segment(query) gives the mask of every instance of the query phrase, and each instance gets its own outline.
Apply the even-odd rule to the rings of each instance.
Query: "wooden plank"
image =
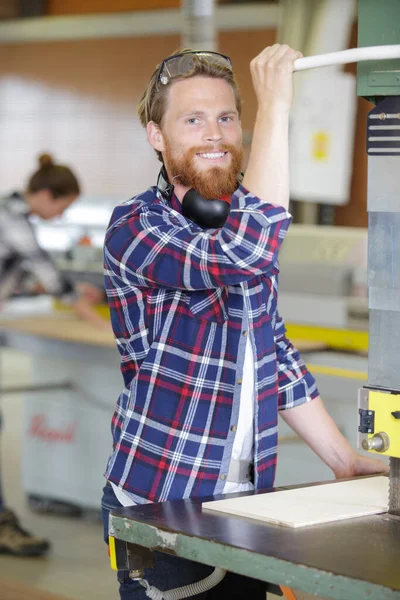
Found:
[[[87,322],[79,319],[74,315],[67,313],[62,313],[55,315],[37,317],[33,319],[5,320],[0,322],[0,326],[5,330],[12,330],[35,336],[51,339],[105,347],[115,347],[115,343],[114,338],[111,332],[97,330],[94,326]]]
[[[114,347],[115,343],[113,335],[103,331],[99,331],[92,325],[76,317],[73,313],[66,311],[60,311],[53,315],[39,316],[34,318],[10,319],[0,321],[0,327],[42,337],[59,340],[76,342],[80,343],[110,347]],[[297,339],[291,341],[299,351],[321,351],[326,349],[326,345],[322,342]]]
[[[248,518],[283,526],[297,528],[383,513],[388,511],[388,495],[389,481],[386,476],[365,478],[351,481],[331,483],[327,485],[303,487],[298,489],[284,490],[273,493],[208,502],[203,503],[203,511],[216,511],[230,515]]]

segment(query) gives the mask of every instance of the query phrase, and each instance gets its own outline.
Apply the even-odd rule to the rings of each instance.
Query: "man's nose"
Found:
[[[207,127],[204,133],[204,138],[209,141],[213,141],[213,142],[221,140],[223,136],[220,128],[220,124],[217,122],[212,121],[208,122]]]

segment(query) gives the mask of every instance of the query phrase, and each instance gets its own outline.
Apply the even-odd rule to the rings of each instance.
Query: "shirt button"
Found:
[[[237,384],[240,385],[242,384],[242,379],[240,378],[238,379],[237,380]]]
[[[226,475],[224,474],[223,473],[220,477],[220,479],[224,481],[225,479],[226,481]]]
[[[231,427],[231,431],[234,432],[236,431],[237,427],[236,425],[232,425]]]
[[[248,335],[248,331],[244,331],[243,334],[244,338],[245,337]]]

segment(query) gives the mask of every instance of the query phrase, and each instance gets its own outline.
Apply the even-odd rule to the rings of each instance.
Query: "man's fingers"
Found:
[[[255,68],[260,65],[264,64],[270,60],[273,55],[279,50],[280,46],[279,44],[275,44],[267,47],[260,52],[260,54],[255,57],[250,63],[251,67]]]
[[[253,72],[256,70],[262,70],[267,64],[271,67],[273,67],[280,63],[293,65],[294,61],[303,56],[301,52],[295,50],[285,44],[274,44],[273,46],[267,47],[257,56],[251,61],[250,65]]]

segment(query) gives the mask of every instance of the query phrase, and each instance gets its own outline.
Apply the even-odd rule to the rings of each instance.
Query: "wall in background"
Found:
[[[23,187],[27,176],[36,168],[36,158],[39,152],[49,149],[59,161],[71,165],[81,176],[84,191],[87,195],[112,196],[119,200],[135,193],[153,183],[159,164],[136,117],[135,110],[137,102],[155,64],[180,45],[179,35],[158,37],[100,39],[75,41],[28,43],[0,45],[0,193]],[[260,31],[222,32],[219,37],[219,49],[232,57],[244,98],[243,128],[249,133],[252,128],[256,107],[249,70],[249,62],[261,48],[275,41],[275,29]],[[358,99],[358,108],[350,204],[335,209],[337,225],[367,226],[365,129],[366,117],[371,105],[363,99]],[[356,46],[356,26],[349,47]],[[355,71],[355,65],[348,65],[345,69]]]
[[[155,65],[164,57],[179,47],[179,36],[164,36],[129,39],[107,39],[3,45],[0,49],[0,193],[22,187],[28,174],[35,168],[37,154],[45,150],[54,154],[56,159],[75,168],[82,180],[84,192],[89,195],[100,195],[125,199],[154,183],[159,164],[135,113],[137,103]],[[219,49],[232,57],[244,98],[243,128],[252,129],[256,106],[248,63],[263,47],[274,42],[275,30],[220,33]]]
[[[51,15],[82,14],[124,12],[138,10],[149,10],[175,8],[180,8],[180,0],[111,0],[80,0],[47,0],[46,7],[46,14]]]
[[[139,10],[148,10],[178,8],[182,5],[180,0],[111,0],[77,0],[47,0],[45,7],[46,14],[51,15],[82,14],[109,13]],[[216,4],[244,4],[246,0],[216,0]],[[280,0],[251,0],[251,3],[267,4],[276,4]]]

